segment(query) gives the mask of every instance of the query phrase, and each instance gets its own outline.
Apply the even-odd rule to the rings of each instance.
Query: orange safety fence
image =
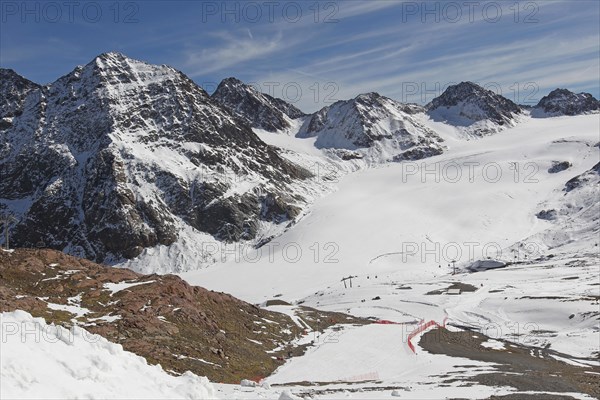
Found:
[[[415,330],[412,331],[408,336],[407,340],[408,346],[411,350],[412,352],[416,354],[416,350],[411,340],[416,336],[433,326],[441,327],[445,327],[446,323],[447,317],[445,317],[442,323],[442,325],[438,324],[436,321],[432,320],[426,323],[420,323]]]

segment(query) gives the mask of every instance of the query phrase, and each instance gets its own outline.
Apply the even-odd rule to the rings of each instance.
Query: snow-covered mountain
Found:
[[[245,84],[236,78],[227,78],[221,82],[211,97],[216,102],[220,104],[234,115],[242,120],[253,128],[262,129],[271,132],[281,131],[290,128],[292,120],[305,116],[304,113],[294,106],[282,100],[260,92],[250,85]]]
[[[255,238],[263,226],[294,220],[305,201],[289,186],[306,178],[311,174],[279,156],[275,149],[261,141],[250,128],[210,99],[209,95],[182,73],[168,66],[157,66],[130,59],[118,53],[105,53],[47,86],[38,86],[8,70],[2,70],[0,150],[0,209],[12,212],[19,219],[11,239],[18,246],[46,246],[99,261],[109,262],[137,256],[144,248],[175,243],[184,227],[208,234],[219,240],[229,241]]]
[[[34,83],[19,75],[14,71],[10,69],[4,69],[0,68],[0,93],[1,97],[0,106],[0,130],[5,130],[11,127],[13,119],[22,113],[23,106],[28,94],[34,90],[39,89],[39,85]]]
[[[350,100],[337,102],[322,109],[307,119],[297,136],[302,138],[316,137],[315,146],[327,150],[343,159],[365,159],[369,162],[395,161],[420,159],[442,153],[444,147],[440,136],[419,121],[414,115],[424,110],[420,106],[401,103],[375,93],[367,93]]]
[[[427,112],[432,119],[450,124],[459,127],[467,137],[478,137],[498,132],[506,127],[514,125],[519,114],[523,112],[518,105],[502,96],[471,82],[463,82],[456,85],[449,86],[440,96],[432,100],[427,106]]]
[[[402,351],[408,340],[394,341],[414,328],[419,331],[418,321],[432,321],[466,331],[468,339],[455,349],[438,334],[434,342],[452,350],[441,354],[472,359],[473,353],[462,346],[474,336],[489,335],[492,327],[497,351],[485,347],[486,358],[494,354],[504,356],[522,344],[535,359],[572,364],[598,372],[598,249],[599,244],[598,159],[598,115],[567,116],[541,119],[524,116],[518,125],[473,141],[447,136],[448,149],[435,158],[390,164],[382,168],[370,168],[344,177],[336,191],[319,200],[303,220],[274,240],[280,247],[293,246],[306,250],[302,258],[290,260],[284,252],[256,252],[249,255],[250,263],[231,261],[181,275],[189,282],[229,292],[247,301],[262,303],[274,298],[312,307],[385,320],[381,328],[375,325],[344,331],[333,345],[316,345],[314,351],[283,366],[267,381],[283,385],[298,382],[324,381],[335,382],[376,371],[378,380],[387,385],[411,383],[404,397],[415,398],[419,390],[416,382],[433,382],[439,387],[438,377],[446,373],[432,372],[431,366],[441,367],[444,360],[423,360],[431,354],[422,341],[415,340],[416,356]],[[470,272],[466,267],[489,258],[501,261],[502,269]],[[473,367],[455,368],[459,359],[451,359],[449,377],[462,370],[474,373]],[[513,386],[512,375],[492,386]],[[540,384],[539,390],[551,390],[554,379]],[[557,217],[553,220],[539,218],[542,209]],[[468,393],[454,397],[474,398],[472,386]],[[452,260],[456,260],[457,274],[453,274]],[[354,286],[345,286],[350,276]]]
[[[536,214],[537,218],[548,221],[552,224],[549,228],[530,239],[542,243],[544,247],[555,252],[575,252],[584,248],[592,254],[598,254],[597,244],[600,233],[600,204],[599,200],[600,192],[600,161],[591,168],[575,176],[568,174],[569,169],[559,173],[565,176],[566,181],[563,186],[555,190],[550,198],[544,201],[540,205],[541,210]]]
[[[314,243],[322,245],[319,263],[307,255],[295,263],[286,261],[285,254],[262,252],[251,253],[252,264],[231,261],[189,274],[191,282],[217,288],[253,302],[262,301],[282,292],[290,300],[300,300],[315,292],[315,286],[328,287],[344,276],[394,273],[397,282],[446,274],[445,267],[452,257],[465,264],[475,258],[493,256],[486,246],[502,249],[503,261],[513,261],[512,246],[528,243],[536,257],[554,254],[556,258],[588,253],[596,248],[598,223],[598,176],[589,172],[598,162],[598,119],[596,114],[539,119],[527,117],[517,126],[477,140],[448,139],[449,147],[442,155],[416,162],[402,162],[349,174],[337,185],[338,189],[315,204],[307,216],[275,240],[281,247],[292,244],[308,250]],[[580,189],[565,191],[566,182],[581,174],[597,178],[583,182]],[[537,217],[541,210],[555,210],[566,219],[554,221]],[[245,283],[255,276],[268,276],[269,280],[261,281],[251,288]],[[460,247],[460,258],[445,252],[452,246]],[[552,172],[557,162],[572,166],[560,172]],[[469,249],[466,243],[477,243],[476,249]],[[552,234],[562,231],[567,234],[553,238]],[[239,280],[224,279],[233,273]],[[582,226],[587,232],[578,232]],[[412,256],[404,255],[410,249]]]
[[[348,394],[367,399],[434,397],[483,398],[526,395],[600,397],[594,378],[598,373],[598,253],[600,228],[598,114],[536,118],[508,100],[469,82],[453,86],[426,107],[403,104],[373,93],[336,103],[308,116],[233,79],[226,79],[213,99],[181,73],[167,66],[153,66],[109,52],[49,85],[41,87],[9,70],[0,70],[0,212],[11,211],[18,219],[10,237],[17,246],[47,246],[137,270],[181,275],[143,277],[122,268],[88,267],[59,260],[66,256],[43,250],[1,250],[0,312],[12,349],[1,356],[16,368],[2,370],[2,393],[9,397],[44,394],[72,397],[159,395],[165,397],[319,399]],[[148,357],[174,375],[193,365],[219,383],[225,375],[242,385],[213,384],[186,373],[175,379],[101,339],[94,347],[82,342],[65,347],[52,334],[44,344],[22,338],[49,325],[13,309],[23,309],[58,324],[78,323]],[[584,110],[567,96],[552,95],[561,110]],[[300,334],[283,348],[282,335]],[[68,391],[55,392],[54,382],[68,384]],[[225,291],[254,304],[244,303],[215,291]],[[469,268],[482,262],[498,268]],[[193,288],[179,279],[208,288]]]
[[[544,96],[534,108],[531,113],[532,116],[540,118],[564,115],[576,115],[600,111],[600,102],[588,93],[581,93],[577,94],[566,89],[555,89],[546,96]]]
[[[486,135],[508,128],[521,119],[521,109],[511,101],[469,82],[450,87],[426,107],[400,103],[375,93],[362,94],[353,99],[337,102],[308,117],[291,105],[262,93],[232,77],[223,81],[212,98],[182,73],[168,66],[154,66],[114,53],[105,53],[47,86],[38,85],[9,70],[0,70],[0,170],[0,212],[10,211],[18,220],[11,229],[13,243],[19,246],[46,246],[101,262],[118,263],[141,256],[140,261],[127,266],[146,272],[186,270],[214,262],[214,254],[205,259],[204,242],[225,243],[250,241],[250,245],[262,244],[289,228],[315,196],[323,193],[323,181],[330,181],[330,167],[340,176],[362,166],[385,162],[423,159],[443,153],[447,143],[462,146],[463,138]],[[320,175],[326,164],[327,176]]]

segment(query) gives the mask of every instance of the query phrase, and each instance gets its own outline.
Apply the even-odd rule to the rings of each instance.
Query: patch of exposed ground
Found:
[[[468,284],[459,282],[455,282],[446,288],[432,291],[426,293],[426,295],[431,295],[454,294],[459,294],[465,292],[475,292],[478,288],[475,286]]]
[[[239,300],[229,295],[191,286],[175,275],[141,275],[129,270],[107,267],[51,250],[18,249],[11,253],[0,251],[0,312],[21,309],[49,322],[69,328],[76,324],[102,336],[145,358],[152,364],[160,364],[167,371],[178,374],[189,370],[216,382],[239,383],[241,379],[258,379],[268,376],[290,356],[301,355],[307,346],[293,346],[293,341],[305,333],[287,315],[263,309]],[[357,318],[346,319],[344,314],[324,313],[307,308],[302,310],[303,318],[310,327],[314,325],[320,329],[339,323],[359,323]]]
[[[552,355],[567,358],[570,356],[546,349],[533,348],[506,342],[497,349],[482,346],[489,338],[481,334],[468,331],[451,332],[444,328],[439,328],[430,331],[423,335],[419,343],[422,348],[433,354],[443,354],[453,357],[458,357],[497,364],[495,372],[479,374],[469,379],[483,385],[496,387],[503,386],[512,387],[521,392],[529,391],[559,393],[585,393],[596,398],[600,397],[600,386],[598,382],[599,367],[571,365],[554,359]],[[515,393],[506,399],[520,399],[551,398],[544,394],[539,397],[529,397],[524,393]],[[441,376],[446,381],[453,381],[452,376]],[[565,398],[572,398],[565,394]]]

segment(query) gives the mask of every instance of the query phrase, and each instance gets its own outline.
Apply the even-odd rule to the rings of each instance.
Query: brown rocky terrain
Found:
[[[475,375],[470,379],[478,384],[497,387],[504,386],[516,388],[517,393],[505,396],[493,397],[491,399],[574,399],[568,394],[575,393],[584,393],[600,399],[600,386],[598,382],[599,367],[579,363],[575,365],[556,360],[553,356],[569,359],[568,355],[562,354],[546,348],[534,348],[518,344],[504,342],[504,349],[493,349],[484,347],[480,344],[489,340],[487,336],[469,331],[452,332],[444,328],[439,327],[424,334],[418,345],[430,353],[466,358],[473,360],[494,363],[496,371]],[[451,383],[455,378],[450,375],[438,377],[445,383]],[[565,393],[564,397],[560,395],[551,396],[544,392]],[[592,363],[598,359],[590,359]]]
[[[239,383],[241,379],[259,379],[270,374],[288,357],[302,354],[305,348],[291,343],[304,332],[286,315],[269,311],[244,302],[229,295],[191,286],[175,275],[142,275],[126,269],[112,268],[50,250],[18,249],[11,252],[0,251],[0,312],[22,309],[47,321],[67,327],[77,325],[122,345],[127,350],[144,357],[152,364],[159,364],[167,371],[178,375],[188,370],[217,382]],[[301,309],[302,318],[311,327],[318,321],[320,330],[338,323],[364,323],[343,314],[326,314],[310,309]]]

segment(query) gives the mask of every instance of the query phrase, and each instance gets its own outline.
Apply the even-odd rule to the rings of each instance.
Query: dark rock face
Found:
[[[568,161],[563,161],[561,162],[555,161],[552,166],[548,169],[548,173],[556,173],[561,172],[571,167],[573,165]]]
[[[537,213],[536,217],[543,220],[555,220],[557,217],[557,212],[554,208],[550,210],[543,210]]]
[[[376,93],[367,93],[350,100],[337,102],[320,110],[307,120],[298,135],[302,137],[317,137],[315,144],[319,148],[340,149],[345,150],[339,158],[346,159],[359,159],[364,157],[358,153],[353,155],[347,151],[371,149],[386,154],[380,161],[392,161],[396,159],[415,159],[432,154],[439,154],[443,151],[442,140],[437,134],[419,122],[413,115],[424,110],[418,106],[400,103]]]
[[[265,197],[261,206],[261,215],[263,219],[277,223],[281,223],[290,220],[292,220],[300,214],[300,208],[290,205],[288,201],[281,197],[270,194]]]
[[[265,144],[244,124],[211,100],[209,95],[183,74],[167,66],[155,66],[131,59],[117,53],[106,53],[47,86],[33,84],[9,70],[1,70],[0,97],[0,167],[0,211],[10,211],[19,218],[12,235],[14,245],[32,247],[39,244],[95,260],[109,263],[136,256],[146,247],[170,244],[177,240],[182,224],[187,224],[220,240],[252,239],[256,234],[255,224],[264,216],[265,199],[271,194],[292,201],[285,194],[293,182],[306,178],[308,173],[280,157],[275,149]],[[250,190],[235,190],[246,181],[254,182]],[[303,202],[296,197],[293,203],[298,207]]]
[[[216,102],[226,109],[231,113],[252,127],[272,132],[282,130],[290,127],[290,120],[300,118],[306,115],[297,108],[281,99],[275,98],[267,94],[258,92],[254,87],[247,85],[235,78],[227,78],[222,81],[211,97]]]
[[[397,162],[406,161],[410,161],[419,160],[431,157],[442,154],[443,152],[442,148],[434,146],[429,147],[425,146],[417,146],[406,151],[394,157],[393,161]]]
[[[522,110],[518,105],[502,96],[471,82],[462,82],[462,83],[450,86],[439,96],[426,106],[428,114],[435,120],[448,122],[451,124],[461,126],[469,126],[480,121],[489,121],[499,126],[504,126],[512,123],[516,115],[521,114]],[[482,129],[473,133],[485,134],[487,129]]]
[[[551,116],[570,115],[570,116],[600,111],[600,102],[588,93],[582,93],[576,94],[566,89],[555,89],[546,96],[542,98],[532,111],[532,116],[541,118]]]
[[[600,162],[595,164],[591,169],[573,178],[566,182],[564,189],[565,192],[569,192],[573,190],[584,186],[590,182],[596,179],[600,176]]]
[[[0,116],[3,116],[0,120],[0,130],[8,129],[12,125],[11,120],[23,113],[26,99],[28,94],[32,91],[38,89],[40,86],[19,75],[11,69],[6,69],[0,68]]]

